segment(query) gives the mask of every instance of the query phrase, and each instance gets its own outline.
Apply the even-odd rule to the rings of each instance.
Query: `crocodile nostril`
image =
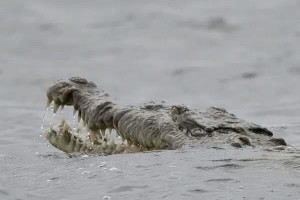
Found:
[[[205,128],[205,132],[210,133],[211,133],[215,130],[212,129],[214,128],[209,127]]]

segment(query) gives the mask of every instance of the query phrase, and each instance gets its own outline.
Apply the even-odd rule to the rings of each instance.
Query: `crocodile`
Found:
[[[265,148],[283,150],[289,147],[283,138],[273,138],[273,133],[266,128],[239,118],[222,108],[212,107],[203,111],[184,105],[169,105],[165,102],[151,102],[138,105],[126,105],[115,103],[109,94],[98,88],[95,83],[86,79],[78,77],[72,77],[67,80],[61,80],[57,81],[47,89],[47,107],[52,106],[52,110],[55,114],[59,108],[63,109],[66,106],[72,106],[74,110],[74,116],[78,113],[78,127],[71,128],[64,117],[57,126],[50,126],[45,135],[50,144],[62,151],[69,153],[101,154],[106,155],[112,154],[129,153],[159,150],[171,150],[183,148],[186,146],[193,147],[200,146],[210,148]],[[113,131],[116,137],[111,137]]]

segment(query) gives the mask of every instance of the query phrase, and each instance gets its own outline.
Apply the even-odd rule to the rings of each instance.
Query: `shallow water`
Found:
[[[300,39],[300,4],[298,0],[237,1],[162,1],[154,3],[143,1],[91,1],[87,2],[62,0],[51,1],[19,0],[2,0],[0,4],[0,63],[0,107],[2,111],[0,117],[0,199],[201,199],[300,199],[300,153],[268,152],[260,149],[224,150],[199,148],[182,150],[93,157],[83,156],[69,156],[49,146],[44,137],[39,137],[42,118],[45,111],[46,99],[45,93],[48,86],[56,80],[76,75],[90,79],[118,100],[128,103],[138,103],[153,100],[165,100],[171,103],[184,103],[193,107],[204,108],[211,106],[223,107],[240,117],[267,127],[273,131],[276,137],[283,137],[291,145],[300,148],[300,96],[299,89],[300,67],[299,47]]]

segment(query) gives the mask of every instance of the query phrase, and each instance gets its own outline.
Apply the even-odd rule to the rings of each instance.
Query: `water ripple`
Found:
[[[212,166],[200,166],[196,167],[196,169],[205,170],[213,170],[221,168],[224,169],[240,169],[244,168],[244,166],[236,164],[230,163],[231,164],[227,164]]]
[[[108,193],[118,193],[132,191],[136,189],[144,189],[148,187],[148,185],[143,185],[141,186],[121,186],[119,187],[108,191]]]

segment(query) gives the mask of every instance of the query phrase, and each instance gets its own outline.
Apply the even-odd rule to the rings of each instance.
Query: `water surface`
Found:
[[[240,1],[236,0],[192,1],[163,1],[155,2],[135,0],[127,1],[82,1],[56,0],[52,1],[38,0],[1,0],[0,5],[0,63],[0,106],[1,110],[0,121],[0,199],[201,199],[300,199],[300,153],[267,152],[260,149],[226,150],[201,148],[123,155],[101,156],[69,156],[51,147],[43,137],[39,137],[42,118],[45,111],[47,87],[56,80],[76,75],[90,79],[118,100],[128,103],[137,103],[155,100],[164,100],[170,103],[184,103],[193,107],[204,108],[211,106],[223,107],[240,117],[267,127],[273,131],[275,136],[285,138],[288,143],[296,147],[300,147],[300,96],[299,89],[300,67],[300,24],[299,1],[293,0]]]

